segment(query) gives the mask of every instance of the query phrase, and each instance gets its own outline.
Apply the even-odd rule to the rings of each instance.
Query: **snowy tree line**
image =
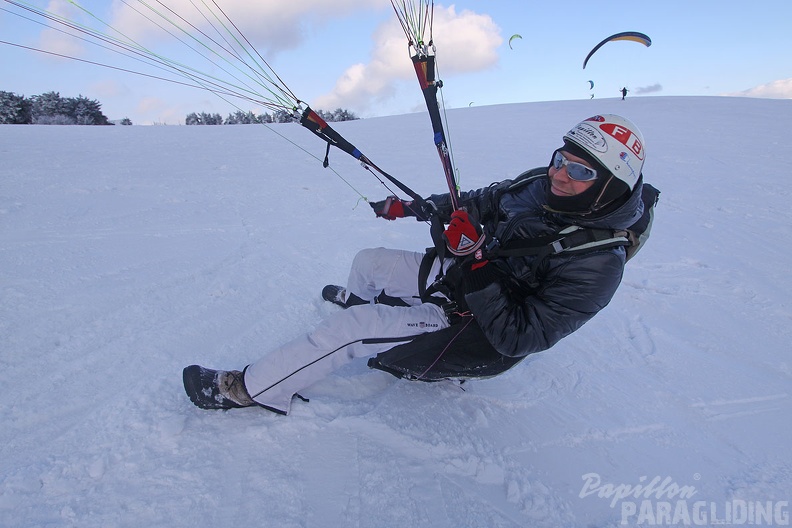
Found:
[[[101,111],[101,104],[97,101],[86,98],[81,95],[75,98],[71,97],[64,98],[57,92],[49,92],[27,98],[10,92],[0,91],[0,124],[51,124],[74,125],[106,125],[110,124],[107,118]]]
[[[81,96],[75,97],[61,97],[59,93],[53,91],[27,98],[10,92],[0,91],[0,124],[51,124],[74,125],[112,125],[101,111],[101,104],[97,101]],[[257,115],[252,112],[237,111],[228,115],[224,120],[220,114],[192,113],[186,116],[185,124],[190,125],[252,124],[271,123],[284,123],[294,121],[293,114],[282,109],[271,114],[267,113]],[[358,116],[347,110],[339,108],[332,112],[317,110],[317,114],[326,121],[333,122],[356,120]],[[126,118],[119,122],[123,125],[132,125],[131,119]]]
[[[292,113],[282,110],[278,110],[272,114],[266,113],[259,115],[249,112],[238,111],[234,113],[230,113],[227,118],[223,119],[221,115],[216,113],[210,114],[204,112],[198,113],[191,113],[186,116],[185,125],[213,125],[279,123],[285,123],[295,121]],[[332,112],[320,110],[316,110],[316,113],[323,119],[328,122],[334,122],[354,120],[359,118],[353,113],[344,109],[339,108]]]

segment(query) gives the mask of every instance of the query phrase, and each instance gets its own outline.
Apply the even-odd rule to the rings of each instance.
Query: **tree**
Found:
[[[255,124],[259,122],[259,119],[253,112],[249,111],[246,113],[238,110],[233,114],[229,114],[224,123],[225,124]]]
[[[258,116],[251,111],[245,112],[239,110],[233,113],[229,113],[228,117],[223,121],[219,114],[208,114],[204,112],[198,114],[193,112],[187,115],[185,119],[185,124],[190,125],[237,124],[252,124],[289,123],[295,121],[294,114],[284,109],[278,109],[273,114],[265,113]],[[321,118],[328,122],[346,121],[359,119],[353,112],[340,108],[332,112],[320,110],[315,111]]]
[[[200,118],[195,112],[188,114],[185,119],[185,124],[188,125],[198,125],[203,124],[200,122]]]
[[[66,103],[61,97],[59,93],[53,91],[31,97],[32,103],[32,122],[35,124],[75,124],[76,120],[68,119],[68,109]]]
[[[332,121],[336,121],[338,122],[343,121],[356,120],[359,118],[355,114],[345,109],[337,108],[332,115]]]
[[[291,113],[281,109],[275,112],[273,116],[273,123],[288,123],[294,121]]]
[[[76,124],[83,125],[105,125],[109,124],[108,119],[101,113],[101,105],[98,101],[90,100],[81,95],[74,99],[67,99],[67,104],[69,108],[69,115],[75,118]]]
[[[223,123],[223,119],[221,115],[217,113],[213,114],[203,113],[202,111],[201,115],[201,119],[205,125],[220,125]]]
[[[19,96],[11,92],[0,91],[0,124],[30,124],[32,121],[32,103],[23,96]]]
[[[31,122],[35,124],[67,124],[90,125],[109,125],[109,120],[101,113],[101,104],[97,101],[89,99],[81,95],[76,98],[62,98],[59,93],[54,91],[31,97],[32,113]]]
[[[216,113],[214,114],[209,114],[202,111],[199,115],[193,112],[187,115],[185,119],[185,125],[218,125],[223,124],[223,119],[221,115]]]

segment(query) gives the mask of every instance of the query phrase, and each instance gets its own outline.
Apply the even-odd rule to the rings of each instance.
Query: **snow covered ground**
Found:
[[[449,112],[451,141],[464,188],[476,188],[546,163],[568,127],[594,113],[619,112],[639,123],[647,142],[646,180],[663,190],[651,240],[629,266],[613,302],[578,332],[499,377],[464,385],[407,383],[356,362],[304,392],[310,403],[296,402],[288,418],[254,408],[226,412],[197,410],[182,393],[181,369],[192,362],[216,368],[241,368],[278,344],[301,334],[337,308],[319,299],[322,285],[343,282],[355,251],[376,245],[421,250],[430,244],[425,224],[381,221],[348,185],[320,163],[324,144],[298,125],[113,127],[0,126],[0,525],[11,527],[198,527],[581,527],[733,524],[789,525],[792,466],[789,443],[792,426],[792,312],[791,101],[732,98],[633,98],[465,108]],[[340,123],[335,127],[380,166],[425,195],[445,187],[426,114],[415,114]],[[347,155],[335,150],[330,163],[346,181],[371,200],[390,193]]]

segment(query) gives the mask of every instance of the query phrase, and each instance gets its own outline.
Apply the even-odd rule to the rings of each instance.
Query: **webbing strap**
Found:
[[[453,299],[450,290],[444,286],[442,280],[444,276],[442,266],[442,259],[440,262],[441,267],[440,272],[433,280],[431,284],[427,285],[429,281],[429,277],[433,264],[439,253],[436,248],[428,248],[419,266],[418,281],[418,286],[419,296],[422,302],[428,302],[442,307],[449,301],[433,296],[434,293],[440,293],[448,299]]]
[[[490,259],[500,257],[523,256],[536,256],[531,265],[530,280],[527,284],[532,288],[536,288],[540,285],[537,277],[539,269],[546,259],[552,255],[563,253],[579,253],[604,249],[621,246],[629,247],[632,243],[628,231],[619,231],[604,229],[593,229],[570,226],[554,234],[528,239],[511,240],[502,246],[498,245],[497,240],[493,241],[484,251],[484,258]]]
[[[501,246],[496,243],[492,244],[486,248],[484,254],[485,258],[492,258],[514,256],[549,255],[565,252],[581,252],[589,250],[602,249],[619,246],[629,246],[631,242],[627,231],[619,231],[604,229],[590,229],[573,227],[562,230],[557,233],[529,239],[512,240]]]

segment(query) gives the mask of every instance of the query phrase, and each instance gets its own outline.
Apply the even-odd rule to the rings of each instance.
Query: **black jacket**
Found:
[[[462,292],[466,303],[487,339],[500,354],[516,358],[547,349],[579,328],[609,303],[621,280],[625,261],[625,251],[622,246],[574,255],[559,254],[549,257],[540,266],[534,278],[531,271],[534,256],[496,258],[483,268],[463,273]],[[568,225],[624,230],[638,220],[643,210],[640,182],[623,206],[599,218],[582,218],[549,211],[545,208],[548,182],[545,170],[542,177],[525,177],[504,181],[479,190],[463,193],[458,204],[480,219],[487,241],[497,239],[502,245],[513,239],[530,238],[551,234]],[[450,197],[446,194],[429,197],[442,213],[451,213]]]

